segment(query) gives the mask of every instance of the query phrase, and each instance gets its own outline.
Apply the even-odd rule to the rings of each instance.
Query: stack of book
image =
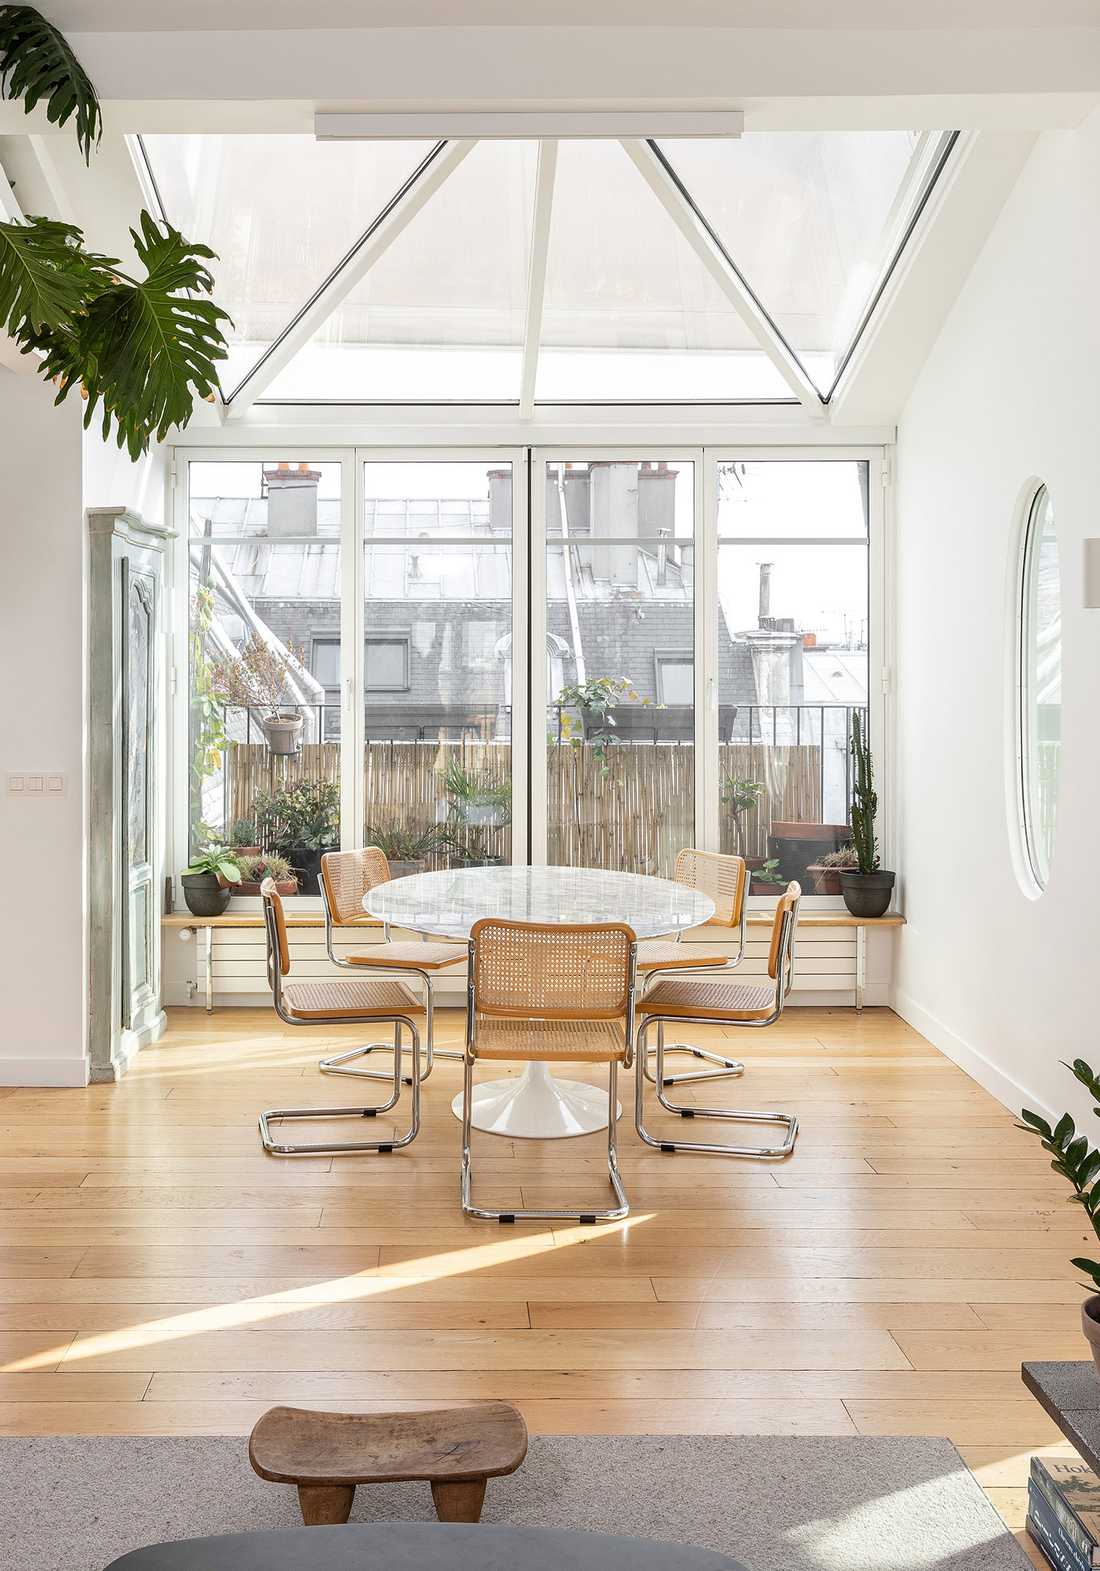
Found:
[[[1059,1571],[1100,1571],[1100,1480],[1081,1460],[1032,1457],[1030,1466],[1027,1525],[1030,1533],[1051,1565]]]

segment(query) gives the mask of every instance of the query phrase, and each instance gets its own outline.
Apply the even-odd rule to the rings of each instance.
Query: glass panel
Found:
[[[548,860],[551,865],[586,866],[670,876],[676,853],[694,840],[694,706],[690,681],[674,681],[674,691],[661,697],[662,662],[670,655],[690,658],[694,643],[693,576],[693,464],[604,461],[547,464],[547,728]]]
[[[519,391],[537,144],[529,142],[483,142],[473,150],[319,330],[312,342],[278,375],[264,395],[268,399],[331,399],[396,400],[517,399]]]
[[[365,703],[366,842],[380,845],[401,871],[511,862],[512,695],[511,464],[411,462],[363,464],[366,661]]]
[[[830,389],[841,358],[940,156],[944,133],[904,131],[747,133],[739,139],[682,139],[661,146],[696,204],[822,391]]]
[[[795,877],[810,894],[840,894],[839,871],[821,860],[849,844],[850,766],[848,748],[853,710],[867,711],[869,637],[867,463],[837,460],[824,462],[776,461],[719,464],[718,653],[720,808],[721,850],[745,855],[753,869],[753,892],[771,893]]]
[[[322,535],[322,484],[327,490],[332,534],[338,529],[340,465],[193,462],[189,465],[191,654],[191,849],[213,839],[285,858],[294,868],[301,894],[316,894],[320,852],[339,846],[339,653],[341,578],[339,543]],[[247,538],[226,539],[228,520],[244,513]]]
[[[218,303],[231,314],[230,355],[221,372],[223,389],[229,393],[287,325],[431,149],[432,142],[319,142],[309,135],[170,135],[143,135],[142,140],[168,219],[189,238],[202,240],[218,254],[212,265]]]
[[[1060,560],[1053,505],[1047,488],[1042,486],[1035,497],[1028,520],[1024,556],[1021,670],[1023,675],[1021,752],[1023,807],[1026,849],[1036,881],[1042,889],[1048,881],[1054,845],[1061,743],[1061,591]]]
[[[615,142],[579,141],[560,144],[552,217],[536,395],[539,400],[645,400],[769,398],[792,399],[791,388],[759,348],[724,293],[712,279],[621,147]]]

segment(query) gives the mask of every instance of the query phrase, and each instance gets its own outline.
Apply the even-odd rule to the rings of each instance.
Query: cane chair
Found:
[[[741,964],[745,952],[748,877],[746,863],[737,856],[686,848],[678,852],[673,874],[674,881],[708,895],[715,903],[715,912],[707,925],[722,927],[737,932],[737,947],[733,955],[674,940],[644,940],[638,945],[638,971],[644,980],[647,991],[669,975],[689,976],[731,970]],[[666,1044],[664,1054],[681,1053],[714,1064],[717,1068],[668,1076],[665,1085],[738,1076],[745,1072],[743,1063],[684,1042]],[[643,1062],[643,1073],[653,1083],[648,1057]]]
[[[630,927],[620,924],[573,925],[531,924],[486,917],[473,924],[469,947],[467,1029],[462,1100],[461,1206],[465,1215],[508,1224],[520,1220],[566,1219],[586,1223],[623,1218],[630,1212],[618,1168],[616,1125],[618,1068],[632,1063],[636,936]],[[608,1066],[609,1104],[607,1156],[608,1176],[617,1203],[611,1208],[496,1211],[473,1204],[471,1158],[473,1069],[479,1061],[602,1063]]]
[[[412,1143],[420,1129],[421,1039],[411,1015],[421,1007],[412,992],[400,981],[361,979],[290,982],[291,964],[284,909],[274,881],[266,878],[261,885],[267,943],[267,969],[276,1013],[287,1025],[304,1026],[367,1022],[392,1024],[394,1034],[392,1095],[384,1104],[367,1107],[289,1108],[266,1110],[258,1118],[263,1149],[276,1156],[349,1153],[389,1153]],[[277,1140],[271,1130],[272,1123],[297,1119],[320,1120],[351,1117],[372,1118],[389,1112],[400,1099],[403,1035],[407,1029],[411,1040],[411,1112],[408,1130],[390,1140],[291,1144]]]
[[[767,980],[760,983],[728,982],[716,979],[679,977],[661,981],[645,993],[638,1006],[637,1060],[639,1065],[635,1086],[635,1124],[638,1135],[648,1146],[665,1152],[688,1151],[761,1159],[783,1158],[793,1150],[798,1131],[798,1117],[789,1113],[685,1106],[672,1103],[665,1094],[664,1059],[664,1031],[666,1024],[696,1022],[755,1029],[773,1025],[782,1014],[791,981],[794,959],[794,947],[801,888],[792,881],[777,902],[769,951]],[[781,1126],[783,1133],[778,1143],[766,1146],[743,1146],[717,1143],[672,1141],[656,1138],[647,1131],[644,1120],[644,1067],[649,1053],[649,1033],[656,1027],[656,1098],[666,1111],[688,1118],[704,1118]]]
[[[433,975],[466,959],[466,946],[429,941],[397,942],[390,940],[388,924],[383,924],[385,941],[360,954],[337,954],[334,943],[335,928],[378,926],[377,920],[366,915],[362,903],[364,895],[379,884],[391,881],[389,863],[382,850],[374,846],[359,850],[326,853],[321,860],[321,892],[325,921],[326,948],[331,964],[346,969],[395,975],[423,987],[426,1022],[424,1081],[431,1075],[435,1056]],[[391,1078],[385,1071],[348,1067],[356,1060],[378,1051],[394,1051],[394,1044],[384,1041],[368,1043],[319,1061],[321,1072],[382,1080]],[[462,1052],[440,1050],[437,1056],[462,1061]]]

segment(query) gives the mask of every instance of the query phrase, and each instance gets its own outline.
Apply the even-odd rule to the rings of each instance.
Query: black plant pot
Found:
[[[287,857],[298,876],[299,893],[303,895],[319,895],[320,891],[319,881],[321,857],[328,852],[340,849],[338,843],[318,848],[314,848],[297,845],[289,847],[286,853]]]
[[[895,882],[895,872],[880,870],[874,873],[842,872],[840,876],[842,893],[847,909],[853,916],[865,918],[879,918],[889,909]]]
[[[191,914],[201,917],[221,916],[226,911],[233,891],[231,887],[221,887],[215,874],[181,874],[181,882],[185,901]]]

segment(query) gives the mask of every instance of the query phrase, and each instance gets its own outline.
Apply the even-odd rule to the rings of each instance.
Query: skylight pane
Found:
[[[536,398],[544,401],[602,399],[657,400],[792,398],[791,388],[761,350],[722,290],[716,284],[617,142],[575,141],[560,145],[552,215]]]
[[[189,238],[205,242],[219,255],[213,265],[217,301],[233,317],[229,359],[220,376],[227,395],[287,325],[430,150],[432,142],[317,142],[311,135],[201,135],[145,135],[142,140],[168,219]]]
[[[659,146],[687,191],[823,393],[828,392],[850,341],[940,156],[942,133],[904,131],[747,133],[739,139],[665,141]]]
[[[264,393],[266,400],[517,400],[519,392],[537,149],[534,142],[479,142],[322,326],[309,345],[289,362]]]

